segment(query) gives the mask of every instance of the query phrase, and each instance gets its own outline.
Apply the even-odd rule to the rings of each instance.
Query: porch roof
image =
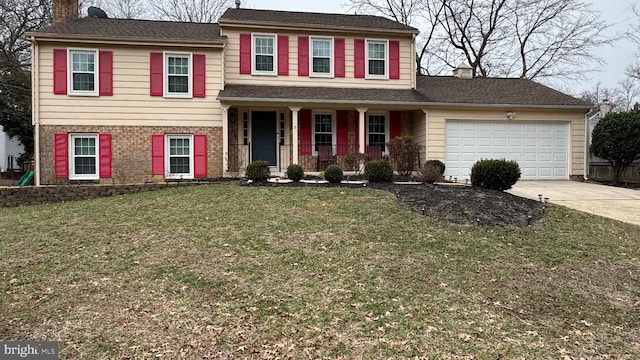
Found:
[[[413,107],[442,106],[473,107],[498,107],[587,110],[593,106],[589,103],[527,79],[511,78],[484,78],[462,79],[450,76],[417,76],[417,89],[346,88],[249,85],[229,84],[218,95],[219,101],[248,103],[252,102],[287,104],[348,104],[356,106],[389,105]]]
[[[426,99],[420,92],[412,89],[353,88],[321,87],[272,86],[227,84],[218,96],[218,100],[230,102],[256,102],[290,104],[302,103],[321,104],[381,105],[405,105],[418,106],[425,103]]]

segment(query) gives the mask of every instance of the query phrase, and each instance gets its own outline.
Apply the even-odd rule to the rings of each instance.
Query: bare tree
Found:
[[[205,23],[215,22],[226,9],[234,3],[232,0],[159,0],[151,3],[151,7],[155,13],[155,17],[166,20]]]
[[[103,0],[82,0],[80,5],[82,12],[86,13],[86,9],[90,6],[95,6],[105,11],[109,17],[113,18],[132,19],[148,18],[151,15],[148,11],[148,2],[145,0],[111,0],[107,1]]]
[[[1,50],[0,57],[0,70],[5,71],[8,66],[15,66],[28,67],[30,64],[30,42],[25,38],[25,33],[37,30],[51,22],[51,5],[50,0],[0,0],[0,34]]]
[[[609,42],[602,32],[609,26],[598,18],[598,13],[593,11],[585,0],[391,0],[350,0],[351,9],[386,16],[426,30],[418,56],[417,70],[421,73],[438,74],[442,68],[451,68],[465,62],[472,67],[477,76],[509,76],[533,79],[560,78],[575,80],[583,77],[586,65],[603,62],[591,53],[593,49]],[[408,8],[421,12],[403,17],[403,10]]]
[[[625,37],[634,43],[635,45],[640,47],[640,7],[637,3],[630,8],[638,22],[630,26],[630,30],[625,33]],[[628,66],[627,71],[627,75],[636,79],[640,79],[640,62],[636,62],[636,63]]]

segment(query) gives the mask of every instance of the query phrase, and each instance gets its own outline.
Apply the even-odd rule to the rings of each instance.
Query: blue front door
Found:
[[[252,161],[264,160],[268,162],[270,166],[277,166],[277,160],[276,156],[277,146],[277,119],[276,112],[270,112],[252,111]]]

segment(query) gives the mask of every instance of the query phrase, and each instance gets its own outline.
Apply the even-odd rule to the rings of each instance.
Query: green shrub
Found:
[[[266,180],[270,177],[270,173],[269,164],[267,161],[254,161],[247,166],[246,172],[245,176],[250,180],[257,181],[262,181]]]
[[[413,172],[416,161],[419,155],[419,145],[414,141],[412,136],[408,135],[396,137],[386,144],[389,150],[389,156],[399,175],[408,176]]]
[[[618,183],[625,169],[632,164],[635,160],[640,159],[640,112],[634,111],[610,113],[600,120],[595,126],[592,133],[592,141],[591,150],[593,154],[606,160],[610,163],[614,171],[614,177],[613,182]]]
[[[437,168],[439,173],[439,175],[443,175],[445,171],[446,168],[444,163],[442,161],[433,159],[434,160],[427,160],[424,165],[425,168],[429,166],[432,166]]]
[[[335,165],[329,165],[326,169],[324,173],[324,178],[331,183],[339,183],[344,179],[344,175],[342,170],[339,166],[334,164]]]
[[[422,182],[432,184],[441,179],[440,167],[430,164],[425,164],[425,165],[420,171],[421,178]]]
[[[364,176],[366,179],[372,182],[388,182],[392,181],[393,177],[393,169],[391,165],[388,161],[384,160],[373,160],[365,163]]]
[[[292,164],[287,167],[286,174],[287,178],[288,178],[294,181],[300,181],[304,176],[304,172],[302,166],[297,164]]]
[[[509,189],[520,179],[521,173],[520,168],[517,162],[513,160],[497,159],[484,159],[476,162],[472,167],[470,176],[472,185],[478,187],[495,190],[505,190]]]

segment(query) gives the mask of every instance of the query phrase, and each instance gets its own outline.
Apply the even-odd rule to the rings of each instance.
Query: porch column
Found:
[[[428,158],[429,149],[428,151],[429,140],[429,120],[428,122],[429,117],[428,110],[423,108],[422,110],[424,114],[425,134],[425,142],[424,159],[423,164]],[[421,163],[420,166],[422,165]]]
[[[299,164],[299,130],[298,132],[299,124],[299,112],[301,109],[301,107],[291,107],[289,108],[292,112],[292,154],[292,164]]]
[[[228,135],[229,117],[229,106],[223,106],[222,127],[222,150],[223,160],[222,158],[223,166],[223,176],[228,171],[229,143]]]
[[[368,109],[369,108],[356,108],[356,109],[359,113],[359,121],[358,125],[359,131],[359,149],[358,151],[363,154],[365,154],[366,145],[365,128],[365,114]]]

